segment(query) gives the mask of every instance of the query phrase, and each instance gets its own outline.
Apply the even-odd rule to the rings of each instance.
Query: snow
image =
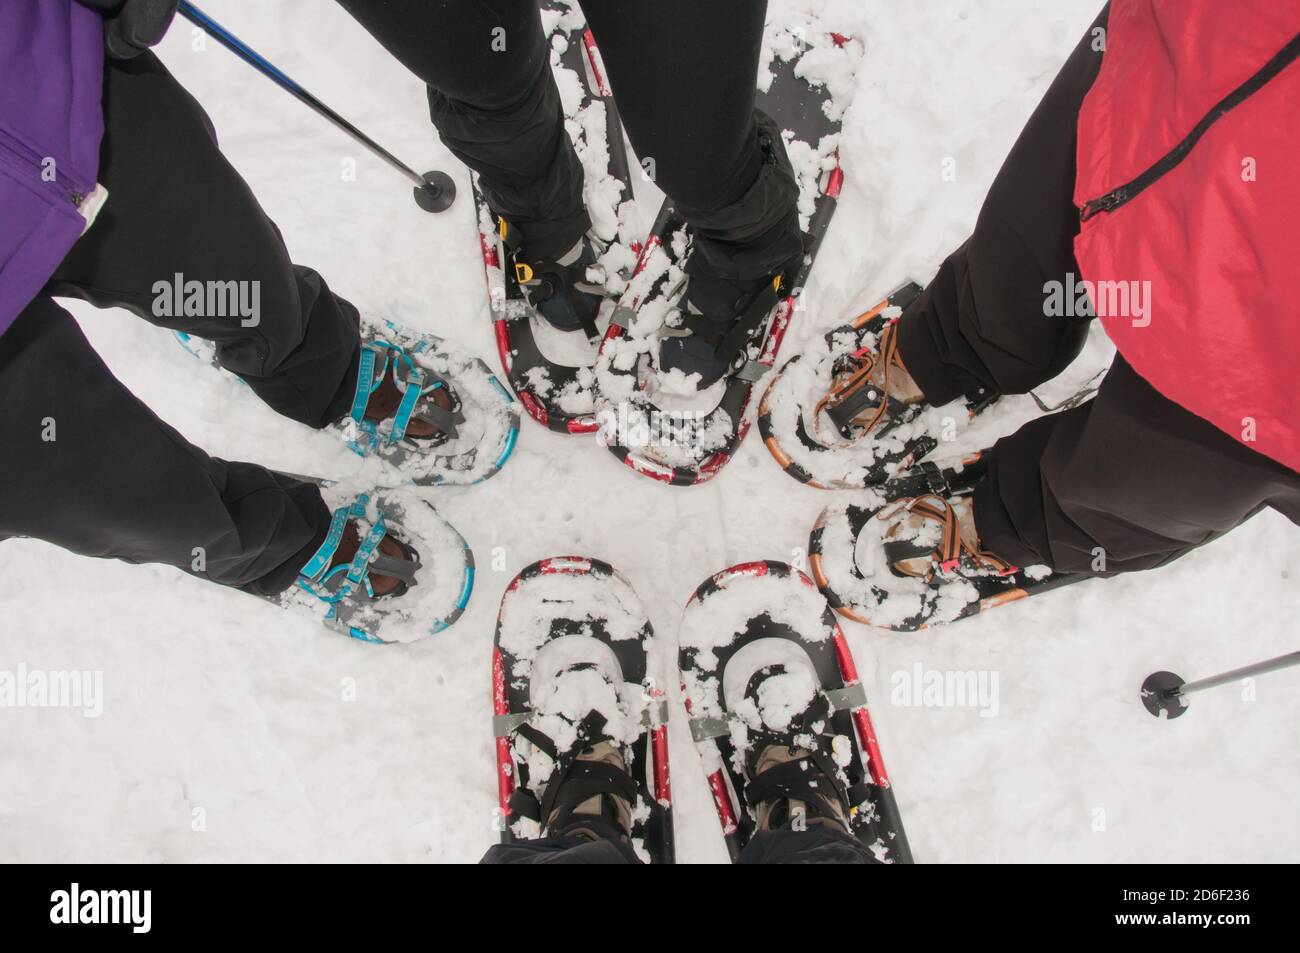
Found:
[[[696,489],[669,488],[634,474],[593,441],[566,438],[524,421],[518,450],[503,472],[480,486],[421,490],[474,547],[480,571],[468,612],[447,632],[407,646],[365,646],[251,597],[218,589],[168,568],[83,559],[36,540],[0,543],[0,669],[101,670],[104,714],[89,719],[76,709],[0,709],[0,859],[12,861],[475,861],[496,837],[490,682],[491,635],[502,590],[523,565],[562,551],[606,558],[634,583],[659,634],[658,679],[668,688],[678,857],[688,863],[727,857],[669,663],[682,605],[703,578],[738,561],[767,558],[801,562],[814,519],[835,496],[785,478],[754,434],[716,481]],[[1153,573],[1077,585],[916,636],[845,624],[915,855],[922,861],[1284,861],[1294,859],[1300,836],[1294,802],[1300,771],[1300,694],[1294,669],[1259,679],[1253,696],[1239,686],[1202,693],[1178,722],[1155,721],[1137,699],[1142,678],[1160,668],[1194,678],[1295,650],[1300,534],[1276,513],[1265,513],[1220,542]],[[332,4],[294,0],[263,4],[208,0],[203,9],[415,167],[448,169],[461,191],[455,207],[439,217],[418,211],[403,180],[212,42],[195,52],[189,25],[177,24],[159,53],[212,114],[226,152],[283,230],[292,254],[367,312],[441,334],[497,367],[467,176],[429,130],[423,88]],[[839,210],[781,355],[786,356],[868,307],[909,275],[925,280],[969,231],[992,175],[1098,5],[1065,0],[771,0],[770,17],[783,23],[817,9],[867,46],[840,144],[847,178]],[[222,457],[347,478],[360,463],[332,434],[310,432],[265,410],[246,387],[191,360],[167,334],[121,312],[69,305],[122,382],[192,441]],[[999,714],[982,718],[977,707],[891,706],[891,676],[922,662],[927,670],[999,672]],[[638,176],[640,230],[647,233],[660,197]],[[955,161],[955,182],[940,177],[946,158]]]

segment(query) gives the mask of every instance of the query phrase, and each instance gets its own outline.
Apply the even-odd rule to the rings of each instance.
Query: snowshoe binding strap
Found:
[[[937,524],[941,530],[941,539],[938,546],[917,543],[914,539],[900,539],[894,538],[904,521],[896,522],[886,534],[882,547],[891,570],[895,575],[932,580],[938,575],[949,576],[960,573],[963,563],[977,571],[993,571],[1000,575],[1008,575],[1017,571],[1016,567],[989,552],[972,545],[962,537],[958,518],[950,502],[939,495],[931,494],[901,501],[881,511],[876,517],[884,522],[893,518],[903,509],[925,521]],[[913,563],[922,559],[926,560],[924,569],[917,568]]]
[[[560,753],[553,740],[530,723],[521,724],[516,732],[556,762],[539,800],[533,792],[517,789],[510,802],[511,812],[536,820],[545,834],[561,835],[576,827],[586,828],[602,836],[616,838],[628,836],[629,832],[620,821],[620,813],[613,799],[618,798],[630,806],[637,802],[638,790],[635,780],[625,771],[603,761],[580,760],[579,755],[604,742],[619,746],[605,730],[606,720],[599,712],[592,711],[577,724],[577,740],[569,751]],[[600,797],[600,814],[578,813],[578,809],[592,797]]]
[[[897,322],[891,322],[883,329],[876,351],[866,346],[850,354],[850,371],[836,378],[830,391],[819,400],[814,411],[814,427],[820,434],[823,411],[834,424],[839,433],[849,443],[836,443],[841,447],[851,445],[870,434],[885,417],[895,415],[907,405],[891,395],[891,375],[895,370],[905,372],[897,347]],[[879,384],[872,380],[878,368],[881,374]]]
[[[557,260],[529,258],[522,251],[523,236],[518,228],[510,225],[506,219],[498,217],[498,233],[512,264],[515,281],[523,292],[529,304],[551,323],[563,330],[582,330],[589,340],[596,343],[600,336],[597,325],[599,302],[606,295],[603,287],[584,280],[586,267],[580,264],[589,247],[589,238],[580,239],[573,251]],[[564,317],[559,319],[555,309],[546,306],[556,300],[568,302]],[[575,271],[582,271],[583,275],[575,275]]]
[[[849,792],[839,779],[836,765],[830,756],[818,749],[768,767],[746,784],[744,794],[746,803],[757,811],[762,805],[771,804],[773,809],[768,813],[766,826],[770,829],[783,826],[789,820],[791,800],[802,803],[807,817],[829,820],[843,828],[846,818],[831,807],[830,803],[849,804]]]
[[[350,447],[361,456],[383,444],[399,444],[405,439],[443,440],[455,438],[465,418],[446,380],[420,366],[402,346],[383,341],[372,341],[362,344],[356,389],[350,415],[361,431],[361,438]],[[388,427],[381,429],[379,421],[366,414],[372,395],[378,391],[390,374],[392,381],[402,395]],[[408,429],[412,420],[418,420],[434,428],[434,436],[425,438],[408,437]]]
[[[391,534],[381,513],[359,544],[350,562],[332,565],[349,522],[365,518],[369,499],[368,494],[361,494],[349,505],[338,509],[332,514],[330,527],[322,544],[300,571],[297,581],[298,586],[328,604],[335,605],[363,590],[370,599],[401,596],[416,584],[415,574],[420,566],[419,553],[412,547]],[[371,572],[398,579],[397,587],[381,597],[377,597],[370,578]],[[407,560],[395,559],[379,551],[380,542],[389,537],[402,551]]]
[[[662,334],[666,337],[696,337],[711,347],[717,362],[733,373],[743,367],[748,346],[762,328],[767,317],[779,301],[783,278],[779,273],[746,300],[742,297],[733,306],[734,317],[724,321],[692,309],[689,304],[690,297],[689,284],[686,294],[687,307],[681,311],[681,326],[673,328],[665,328]]]
[[[748,732],[747,781],[744,794],[746,804],[765,820],[768,828],[783,826],[789,819],[791,800],[803,804],[807,817],[825,819],[844,826],[848,800],[848,793],[832,754],[833,736],[826,733],[834,707],[824,692],[819,690],[805,710],[791,719],[787,729],[779,731],[764,727]],[[761,669],[751,677],[744,695],[757,706],[759,701],[758,687],[768,678],[786,673],[784,665],[776,664]],[[759,770],[764,755],[775,747],[788,749],[790,758]],[[833,810],[836,804],[845,806],[844,814]]]

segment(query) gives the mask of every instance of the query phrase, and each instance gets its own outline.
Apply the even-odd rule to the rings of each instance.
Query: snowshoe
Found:
[[[987,470],[984,454],[974,454],[955,467],[943,469],[926,461],[915,471],[853,499],[831,505],[819,517],[809,541],[810,568],[819,588],[838,614],[862,624],[900,631],[913,631],[966,617],[1034,594],[1089,578],[1086,574],[1057,574],[1045,566],[1017,567],[980,548],[968,519],[970,495]]]
[[[823,489],[853,489],[876,485],[903,472],[937,448],[946,429],[955,434],[957,420],[970,420],[993,404],[997,395],[979,393],[966,399],[964,409],[953,405],[935,408],[891,381],[903,367],[896,351],[896,321],[923,290],[911,281],[847,325],[832,330],[803,353],[790,358],[773,377],[760,402],[758,424],[763,441],[784,471],[800,482]]]
[[[711,479],[729,461],[749,429],[747,410],[754,385],[772,366],[835,209],[843,180],[837,149],[840,118],[847,103],[833,98],[833,89],[802,77],[820,75],[812,63],[833,64],[827,72],[853,72],[863,52],[859,42],[820,30],[815,20],[795,31],[780,30],[767,40],[772,56],[768,85],[758,91],[757,106],[774,124],[760,129],[769,140],[765,147],[778,154],[772,136],[781,140],[798,182],[803,258],[738,298],[733,322],[713,332],[691,317],[688,265],[692,247],[691,229],[669,200],[661,209],[604,338],[596,368],[597,406],[603,441],[616,456],[639,473],[673,485],[694,485]],[[709,361],[683,354],[691,343],[673,339],[702,337],[722,365],[693,375],[686,372]],[[708,382],[721,369],[722,378]]]
[[[285,608],[312,613],[328,627],[358,640],[375,643],[407,642],[440,632],[454,623],[464,611],[472,593],[475,569],[473,555],[462,536],[413,490],[405,488],[354,493],[343,486],[321,483],[323,496],[334,513],[326,540],[302,569],[295,584],[271,600]]]
[[[349,448],[361,457],[376,457],[385,464],[380,474],[393,485],[462,485],[478,483],[497,473],[511,456],[517,441],[520,415],[517,403],[484,363],[434,335],[402,327],[392,321],[361,318],[362,352],[353,403],[349,416],[325,428],[339,434]],[[218,367],[215,348],[211,343],[177,331],[177,339],[190,353]]]
[[[630,584],[608,564],[581,556],[544,559],[525,568],[510,582],[500,606],[493,656],[493,702],[502,844],[583,830],[589,835],[629,841],[639,859],[661,864],[674,861],[666,703],[648,671],[648,655],[654,637],[650,621]]]
[[[556,261],[537,261],[526,256],[526,235],[490,210],[475,178],[474,186],[481,245],[495,335],[504,372],[530,416],[554,432],[579,434],[596,432],[592,370],[601,328],[624,284],[635,254],[618,241],[622,225],[634,208],[629,170],[621,125],[594,39],[578,9],[542,1],[544,25],[551,26],[551,64],[559,79],[577,79],[577,84],[561,82],[562,90],[577,85],[582,93],[567,116],[567,130],[584,167],[584,191],[593,229],[573,251]]]
[[[778,798],[796,798],[811,812],[825,817],[826,803],[819,809],[810,802],[824,797],[797,784],[791,769],[778,766],[774,776],[758,770],[773,746],[797,749],[794,756],[812,759],[801,771],[826,775],[836,796],[847,800],[847,828],[883,862],[911,863],[911,852],[870,719],[866,696],[849,647],[828,605],[808,576],[783,563],[767,561],[737,565],[706,580],[687,603],[680,630],[679,666],[692,736],[700,753],[730,856],[735,862]]]

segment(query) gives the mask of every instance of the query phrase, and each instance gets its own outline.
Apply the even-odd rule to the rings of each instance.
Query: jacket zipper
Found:
[[[1180,164],[1213,124],[1258,91],[1300,56],[1300,33],[1260,70],[1210,110],[1185,138],[1168,153],[1143,173],[1128,183],[1086,203],[1080,211],[1081,221],[1085,222],[1101,212],[1111,212],[1130,201]]]
[[[42,158],[0,127],[0,156],[8,157],[11,161],[7,163],[22,175],[32,175],[42,188],[59,196],[61,200],[68,202],[79,212],[86,198],[87,191],[74,183],[69,187],[65,187],[58,182],[44,179],[42,175]]]

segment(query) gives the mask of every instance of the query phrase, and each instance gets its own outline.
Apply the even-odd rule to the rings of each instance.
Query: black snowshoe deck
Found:
[[[566,410],[560,403],[564,395],[571,402],[595,405],[589,368],[562,365],[546,357],[532,329],[534,311],[520,287],[498,235],[496,217],[486,203],[475,177],[473,190],[495,339],[505,375],[531,417],[555,432],[575,434],[593,433],[598,429],[593,410]],[[560,57],[561,65],[576,72],[582,80],[583,95],[574,115],[598,101],[604,104],[609,162],[608,174],[622,183],[620,203],[633,195],[622,129],[615,103],[607,83],[593,35],[586,27],[566,32],[567,47]],[[540,7],[560,11],[553,4],[542,0]],[[601,311],[612,309],[611,301]]]
[[[654,372],[651,358],[644,354],[628,369],[615,355],[619,344],[641,341],[636,328],[636,313],[645,303],[672,294],[678,282],[669,280],[671,271],[679,271],[691,230],[669,201],[665,201],[641,250],[629,287],[605,335],[597,365],[598,410],[606,419],[619,421],[617,432],[605,434],[607,447],[628,466],[645,476],[674,485],[692,485],[709,481],[729,462],[749,430],[747,413],[754,385],[773,364],[836,207],[844,176],[835,153],[835,166],[824,172],[815,184],[814,210],[803,234],[804,260],[795,274],[786,276],[780,298],[769,315],[762,333],[748,346],[745,365],[724,379],[726,385],[716,406],[700,422],[680,420],[681,414],[659,408],[645,389]],[[767,90],[758,90],[757,105],[797,140],[816,146],[826,137],[838,134],[841,123],[828,117],[829,91],[811,85],[796,75],[798,58],[772,62],[773,79]],[[650,442],[638,447],[626,438],[635,431],[671,435],[672,449],[666,454]],[[644,293],[635,289],[636,279],[644,275],[662,251],[667,260]],[[817,40],[842,48],[857,42],[830,32]],[[601,384],[603,374],[616,382],[613,387]],[[809,44],[799,55],[817,47]]]
[[[635,694],[641,729],[635,741],[624,746],[626,772],[636,781],[639,803],[632,805],[632,841],[652,863],[673,863],[674,855],[666,703],[648,670],[648,651],[653,635],[652,626],[630,584],[610,564],[583,556],[545,558],[526,567],[511,581],[503,597],[495,634],[492,664],[493,719],[499,801],[501,842],[507,844],[529,837],[518,829],[528,820],[517,811],[517,792],[525,792],[540,800],[542,791],[533,789],[527,759],[515,750],[516,732],[535,717],[532,681],[539,655],[558,640],[575,638],[599,644],[587,646],[588,651],[614,661],[621,684],[614,686]],[[529,651],[518,655],[502,644],[506,615],[522,588],[535,581],[547,586],[550,580],[592,579],[602,590],[613,593],[622,608],[635,620],[635,634],[624,630],[620,639],[609,618],[594,617],[576,592],[573,602],[556,592],[540,598],[550,606],[548,618],[530,618]]]
[[[766,667],[766,651],[785,656],[793,664],[810,664],[815,681],[833,710],[827,732],[845,738],[848,745],[841,765],[852,808],[849,822],[852,833],[884,862],[912,863],[912,855],[867,707],[867,698],[850,650],[832,612],[807,575],[782,562],[764,561],[738,565],[712,576],[698,588],[687,605],[682,622],[683,643],[679,653],[682,687],[693,738],[700,753],[731,860],[735,862],[755,831],[756,818],[744,801],[743,744],[733,735],[740,717],[726,706],[727,666],[735,659],[740,666]],[[766,587],[784,587],[781,600],[789,604],[791,588],[797,593],[807,590],[807,619],[794,626],[774,619],[772,612],[747,599],[738,617],[708,621],[704,630],[740,632],[728,644],[690,645],[691,615],[724,590],[756,580]]]

